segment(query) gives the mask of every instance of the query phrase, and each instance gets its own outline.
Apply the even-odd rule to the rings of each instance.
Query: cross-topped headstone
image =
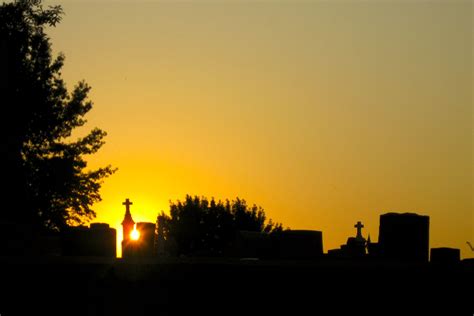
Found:
[[[130,205],[133,205],[133,201],[132,203],[128,198],[126,198],[125,202],[124,202],[121,204],[126,206],[126,213],[129,213],[130,211]]]
[[[361,231],[364,226],[359,220],[356,225],[353,227],[357,228],[357,234],[356,238],[360,239],[363,238],[362,235]]]

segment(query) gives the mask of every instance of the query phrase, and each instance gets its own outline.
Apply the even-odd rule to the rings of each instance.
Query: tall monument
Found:
[[[126,209],[125,215],[123,220],[121,224],[122,224],[123,233],[122,248],[122,257],[126,257],[128,254],[128,249],[130,245],[131,239],[131,234],[134,228],[135,223],[132,218],[130,210],[130,205],[134,204],[127,198],[121,205],[125,205]]]

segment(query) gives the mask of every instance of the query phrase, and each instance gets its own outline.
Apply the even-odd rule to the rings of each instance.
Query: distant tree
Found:
[[[255,205],[249,207],[245,200],[237,198],[236,200],[216,201],[212,198],[210,202],[206,197],[192,197],[187,195],[184,201],[170,202],[170,215],[161,212],[157,218],[157,225],[159,234],[158,238],[166,243],[170,242],[175,243],[177,248],[172,251],[179,254],[190,255],[221,255],[225,249],[233,239],[238,231],[252,231],[270,234],[276,232],[282,231],[282,225],[271,221],[266,222],[266,217],[263,208]]]
[[[43,8],[40,0],[19,0],[9,3],[3,3],[0,7],[0,105],[2,121],[0,125],[1,148],[0,167],[4,182],[8,184],[1,193],[11,201],[0,210],[3,220],[28,221],[38,228],[50,230],[60,230],[68,225],[80,224],[96,217],[91,205],[100,200],[99,190],[103,179],[115,171],[109,166],[95,170],[86,171],[87,163],[84,156],[95,153],[104,144],[103,139],[106,133],[98,128],[93,129],[86,136],[73,141],[70,136],[74,129],[87,123],[83,116],[92,108],[92,103],[88,98],[90,87],[84,82],[79,82],[70,93],[61,77],[61,69],[64,63],[64,55],[52,56],[50,39],[45,32],[48,27],[53,27],[60,22],[63,11],[60,6]]]

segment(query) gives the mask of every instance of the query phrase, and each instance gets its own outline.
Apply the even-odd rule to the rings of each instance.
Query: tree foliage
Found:
[[[187,195],[184,201],[171,202],[169,216],[163,212],[157,216],[158,236],[164,244],[172,242],[176,244],[176,253],[187,255],[221,255],[225,249],[234,238],[237,231],[249,231],[267,233],[282,231],[282,225],[271,221],[267,221],[264,209],[256,205],[248,206],[245,200],[237,198],[236,200],[216,201],[213,197],[210,201],[204,197],[192,197]]]
[[[53,57],[50,40],[46,33],[47,27],[53,27],[61,21],[62,11],[60,6],[43,8],[41,0],[18,0],[11,3],[5,3],[0,6],[0,37],[1,109],[4,121],[0,131],[3,140],[1,165],[10,187],[5,192],[16,200],[16,210],[9,209],[8,212],[17,212],[15,219],[27,220],[42,228],[59,230],[70,224],[80,224],[96,216],[91,206],[100,199],[99,190],[103,179],[115,171],[109,166],[95,170],[87,170],[87,163],[84,156],[96,153],[104,143],[105,132],[96,127],[85,136],[76,140],[71,140],[72,131],[86,123],[84,116],[92,109],[92,103],[88,98],[90,87],[81,80],[70,93],[60,75],[64,62],[64,54]]]

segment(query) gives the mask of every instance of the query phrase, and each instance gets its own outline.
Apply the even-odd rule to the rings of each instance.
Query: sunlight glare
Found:
[[[134,240],[138,240],[140,236],[140,234],[138,230],[136,228],[136,224],[135,224],[133,229],[130,235],[131,239]]]

